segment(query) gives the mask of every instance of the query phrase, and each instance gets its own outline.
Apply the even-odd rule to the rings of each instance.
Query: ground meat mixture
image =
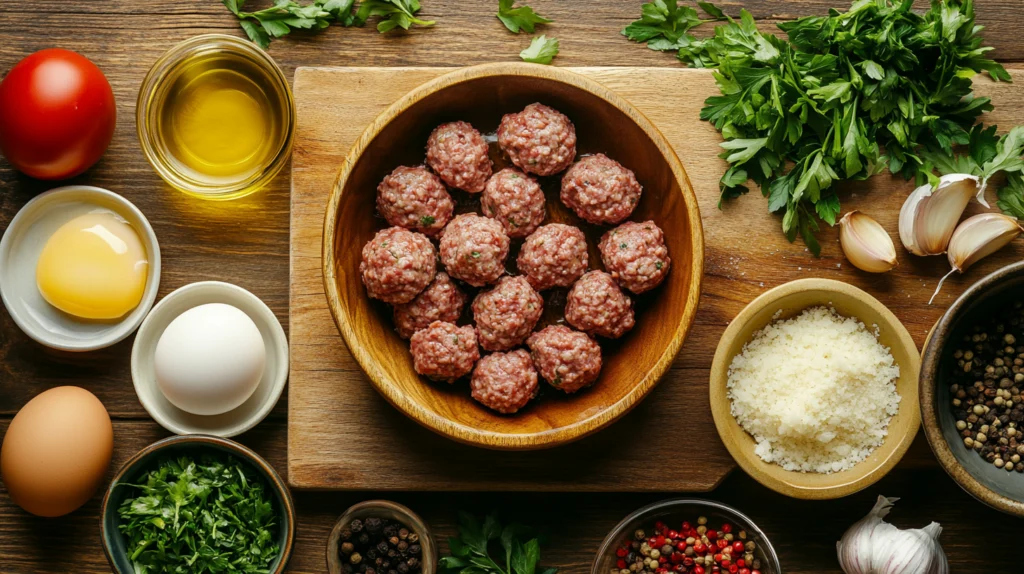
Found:
[[[428,327],[433,321],[443,321],[455,323],[461,314],[466,302],[466,296],[445,272],[439,272],[431,283],[418,295],[410,302],[393,306],[393,316],[397,331],[402,338],[409,339],[415,332]]]
[[[597,342],[588,335],[561,325],[552,325],[530,336],[526,343],[530,348],[534,364],[543,378],[556,388],[570,394],[590,385],[597,379],[602,366],[601,349]]]
[[[495,287],[478,295],[472,303],[473,316],[479,333],[480,344],[485,350],[492,351],[505,350],[519,345],[529,336],[542,314],[544,306],[543,298],[531,286],[525,278],[504,276]]]
[[[481,206],[483,214],[500,222],[511,239],[525,237],[537,229],[546,216],[545,198],[540,186],[534,178],[515,168],[506,168],[493,175],[488,181],[481,198]]]
[[[517,263],[519,271],[523,273],[534,288],[541,291],[557,286],[568,287],[587,271],[588,265],[588,250],[585,236],[580,229],[569,225],[555,223],[541,226],[525,240],[518,257]]]
[[[539,103],[529,104],[521,113],[507,114],[501,120],[497,134],[499,146],[507,153],[514,164],[524,171],[543,176],[553,175],[566,169],[572,162],[576,153],[576,138],[575,127],[568,117],[554,109]]]
[[[562,180],[560,197],[563,203],[583,219],[594,224],[618,224],[630,215],[639,202],[642,189],[633,172],[601,153],[583,158],[569,169]]]
[[[637,294],[648,291],[658,286],[664,279],[670,270],[671,262],[664,240],[664,232],[650,220],[642,223],[634,222],[627,222],[608,232],[602,237],[599,246],[605,268],[621,286]]]
[[[492,172],[492,168],[488,153],[488,145],[480,133],[467,122],[458,121],[441,125],[432,132],[428,140],[426,154],[427,163],[436,174],[450,186],[472,193],[482,192]]]
[[[422,166],[414,167],[400,166],[382,180],[377,189],[377,209],[390,225],[402,227],[421,232],[428,235],[433,235],[443,229],[452,216],[454,205],[444,185],[438,177]]]
[[[480,357],[475,329],[471,326],[459,327],[449,322],[435,321],[426,328],[418,331],[411,338],[411,352],[416,372],[431,379],[450,382],[469,374]]]
[[[500,223],[492,219],[473,214],[462,214],[455,217],[442,233],[440,241],[440,257],[447,270],[448,274],[473,286],[480,287],[495,282],[504,272],[504,263],[509,251],[509,239]]]
[[[567,296],[565,311],[565,320],[576,328],[589,334],[616,339],[634,327],[635,321],[632,301],[622,291],[609,274],[602,271],[590,271],[582,276],[573,286]]]
[[[431,283],[436,273],[436,252],[434,246],[426,236],[400,227],[391,227],[380,231],[363,247],[361,264],[359,268],[362,280],[370,297],[394,304],[406,303],[413,299]]]
[[[503,414],[512,414],[524,407],[538,393],[538,376],[529,353],[521,348],[507,353],[494,353],[484,357],[478,362],[471,379],[472,397],[485,406]]]

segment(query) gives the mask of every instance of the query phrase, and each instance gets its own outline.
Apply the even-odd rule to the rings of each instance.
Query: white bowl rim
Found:
[[[60,343],[47,336],[48,332],[27,321],[16,308],[0,282],[0,297],[9,314],[21,330],[32,339],[45,346],[63,351],[76,352],[92,351],[108,347],[120,342],[137,330],[147,316],[157,297],[161,275],[161,257],[158,239],[149,221],[139,208],[121,195],[103,188],[86,185],[68,185],[55,188],[39,194],[30,200],[17,212],[0,239],[0,261],[6,260],[15,237],[21,234],[30,207],[46,201],[53,201],[53,197],[74,192],[82,192],[107,198],[128,212],[141,223],[143,235],[142,240],[146,244],[149,263],[147,282],[142,301],[112,330],[94,339],[77,344]],[[6,266],[0,268],[0,274],[6,273]]]
[[[185,285],[168,294],[156,305],[141,325],[131,353],[131,372],[134,388],[139,401],[150,416],[165,429],[178,435],[201,434],[230,438],[249,431],[265,419],[279,401],[287,382],[289,371],[289,345],[284,329],[274,313],[259,297],[238,285],[217,281],[201,281]],[[268,353],[275,353],[277,358],[277,368],[270,378],[271,391],[263,404],[250,416],[221,429],[205,429],[200,433],[185,427],[150,401],[143,398],[140,388],[147,383],[142,372],[140,341],[144,342],[160,333],[150,333],[155,320],[160,318],[170,303],[183,296],[198,291],[216,293],[222,296],[221,302],[230,304],[244,301],[248,303],[247,307],[259,314],[269,327],[273,348],[267,349]]]

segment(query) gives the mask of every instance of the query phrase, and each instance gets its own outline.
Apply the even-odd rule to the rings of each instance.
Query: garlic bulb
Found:
[[[840,566],[846,574],[949,574],[949,568],[946,556],[937,540],[943,529],[935,521],[922,529],[901,530],[883,520],[898,499],[879,496],[875,505],[866,517],[849,528],[837,544],[837,549]]]
[[[897,264],[897,258],[894,243],[884,228],[876,221],[867,215],[855,210],[848,213],[840,220],[840,243],[843,251],[850,263],[861,270],[872,273],[882,273],[892,270]]]
[[[1021,234],[1024,229],[1017,220],[999,213],[983,213],[971,217],[965,220],[957,227],[950,240],[947,256],[952,269],[939,283],[929,303],[931,304],[940,291],[945,280],[956,271],[962,273],[972,265],[1006,246]]]
[[[945,252],[956,225],[972,197],[978,193],[979,185],[978,177],[967,174],[949,174],[940,178],[937,186],[926,184],[914,190],[904,203],[901,209],[899,221],[899,231],[901,240],[907,250],[916,255],[924,256],[941,254]]]

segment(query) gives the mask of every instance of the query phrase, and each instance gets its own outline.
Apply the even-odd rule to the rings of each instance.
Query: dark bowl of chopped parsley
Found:
[[[278,574],[284,571],[292,551],[295,533],[294,504],[287,486],[271,466],[255,452],[231,440],[206,435],[182,435],[161,440],[141,450],[122,467],[112,481],[103,500],[101,526],[104,550],[113,571],[118,574],[219,574],[223,573]]]

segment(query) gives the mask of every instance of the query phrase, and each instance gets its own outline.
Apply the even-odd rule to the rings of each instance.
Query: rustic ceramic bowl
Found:
[[[180,435],[160,440],[144,448],[125,463],[113,478],[105,494],[101,508],[101,535],[105,554],[114,574],[134,574],[135,570],[126,550],[124,537],[119,530],[120,519],[117,510],[127,495],[139,492],[126,485],[135,483],[143,474],[151,470],[161,458],[200,454],[206,452],[231,455],[250,467],[264,481],[271,495],[279,526],[276,542],[280,549],[278,557],[269,564],[268,574],[283,574],[292,553],[295,537],[296,515],[292,498],[287,486],[270,464],[249,448],[228,439],[204,435]]]
[[[921,413],[926,437],[941,466],[967,492],[985,504],[1007,513],[1024,517],[1024,478],[1020,474],[999,469],[965,446],[955,426],[956,422],[950,406],[949,378],[950,370],[956,363],[952,356],[965,329],[969,329],[974,319],[999,312],[997,307],[1013,293],[1019,298],[1024,285],[1024,261],[1000,269],[977,282],[955,301],[938,322],[925,345],[920,380]]]
[[[328,539],[326,555],[329,574],[342,574],[341,561],[339,553],[341,531],[355,519],[362,519],[372,516],[394,520],[403,524],[411,531],[419,536],[422,549],[422,574],[435,574],[437,570],[438,552],[436,543],[426,523],[416,514],[404,505],[384,500],[370,500],[353,505],[344,512],[333,528]]]
[[[784,495],[802,499],[834,499],[860,491],[879,480],[895,466],[909,447],[920,425],[917,385],[921,357],[912,338],[900,321],[880,302],[864,291],[840,281],[813,278],[794,281],[768,291],[749,304],[731,323],[721,338],[713,361],[710,385],[711,406],[716,426],[722,441],[743,470],[762,484]],[[832,474],[805,473],[785,470],[781,466],[765,462],[754,453],[756,442],[737,422],[730,412],[730,401],[727,395],[728,369],[733,359],[754,334],[776,318],[788,319],[813,306],[829,306],[844,316],[857,318],[872,330],[877,327],[879,341],[889,349],[900,368],[900,376],[895,385],[901,398],[898,412],[889,423],[887,440],[866,459],[850,469]]]
[[[332,315],[351,352],[382,395],[398,409],[431,430],[458,441],[495,449],[523,450],[550,447],[573,441],[601,429],[626,413],[652,389],[675,357],[693,320],[699,298],[703,267],[703,238],[697,202],[682,165],[660,132],[626,101],[594,81],[564,69],[538,65],[505,63],[477,66],[446,74],[417,88],[382,113],[359,138],[342,165],[326,211],[322,253],[325,288]],[[594,387],[567,397],[551,391],[514,416],[501,416],[473,402],[466,384],[431,383],[415,374],[407,343],[393,329],[390,307],[368,298],[358,272],[362,248],[384,224],[375,214],[375,190],[381,179],[399,165],[422,165],[427,137],[436,126],[452,120],[467,120],[483,133],[494,133],[503,114],[515,112],[538,100],[559,110],[575,121],[579,154],[603,152],[634,171],[645,192],[631,220],[653,220],[663,228],[674,265],[663,286],[636,298],[636,328],[620,340],[603,344],[604,366]],[[591,246],[591,267],[599,267],[597,240],[605,229],[584,225],[558,201],[559,177],[541,179],[547,196],[548,222],[566,222],[583,227]],[[462,211],[479,198],[454,192],[455,201]],[[546,315],[541,324],[561,318],[560,304],[557,311]],[[513,270],[518,240],[506,263]],[[497,168],[504,166],[500,154],[492,153]],[[549,304],[559,296],[546,293]]]
[[[782,570],[776,553],[766,536],[754,523],[750,518],[733,508],[715,501],[696,499],[671,499],[661,501],[642,507],[625,518],[608,534],[595,557],[590,574],[605,574],[617,570],[615,566],[618,558],[615,553],[622,544],[633,539],[634,532],[639,528],[650,534],[656,521],[661,521],[675,529],[685,521],[695,525],[697,518],[702,516],[708,518],[709,526],[717,528],[724,523],[729,523],[748,534],[747,540],[753,540],[757,546],[754,557],[761,562],[759,570],[762,574],[781,574]]]

